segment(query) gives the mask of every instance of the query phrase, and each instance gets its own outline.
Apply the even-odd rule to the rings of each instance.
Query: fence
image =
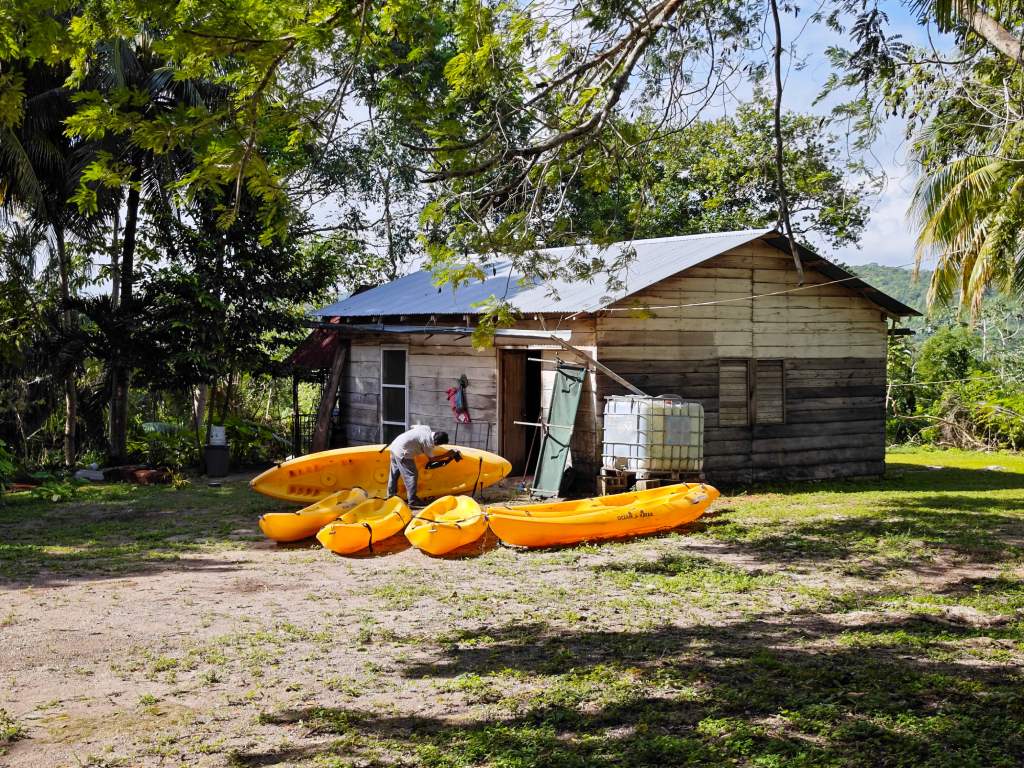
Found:
[[[293,417],[292,432],[292,437],[293,455],[298,456],[305,455],[311,452],[313,434],[315,429],[317,413],[307,413],[305,414],[297,414]]]

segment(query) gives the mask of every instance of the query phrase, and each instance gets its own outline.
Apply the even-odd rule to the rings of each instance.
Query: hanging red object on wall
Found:
[[[465,390],[468,385],[468,378],[463,374],[460,378],[458,384],[454,387],[448,388],[446,393],[456,420],[459,423],[471,423],[471,418],[468,409],[466,394]]]

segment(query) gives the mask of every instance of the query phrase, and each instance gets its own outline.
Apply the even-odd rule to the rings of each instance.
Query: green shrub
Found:
[[[152,467],[177,470],[198,464],[195,436],[190,430],[182,428],[147,430],[141,434],[135,433],[130,437],[128,447],[130,453]]]
[[[79,487],[84,483],[73,478],[62,478],[48,472],[36,472],[30,476],[35,480],[41,481],[40,485],[32,489],[31,493],[33,497],[55,503],[60,503],[74,500]]]
[[[948,412],[958,414],[961,421],[966,422],[978,440],[993,448],[1009,448],[1015,450],[1024,447],[1024,391],[1003,386],[991,379],[968,382],[951,388],[944,393],[943,401]]]
[[[281,458],[289,452],[291,445],[290,440],[268,425],[232,416],[227,419],[225,425],[233,463],[239,466],[247,466],[266,463]]]

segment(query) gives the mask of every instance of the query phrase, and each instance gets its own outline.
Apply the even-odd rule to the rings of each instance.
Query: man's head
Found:
[[[443,431],[434,431],[433,434],[433,441],[435,445],[443,445],[448,443],[449,439],[448,433]]]

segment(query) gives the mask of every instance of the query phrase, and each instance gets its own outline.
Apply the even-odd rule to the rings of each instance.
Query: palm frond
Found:
[[[1024,228],[1024,176],[1020,176],[1007,192],[1003,205],[992,215],[985,239],[979,249],[977,259],[970,273],[963,301],[965,306],[969,303],[973,318],[979,313],[986,289],[993,284],[1004,290],[1010,289],[1021,242],[1021,233]]]
[[[9,128],[2,128],[0,132],[0,174],[5,182],[5,196],[1,202],[5,205],[11,204],[16,200],[22,200],[29,209],[40,210],[45,209],[45,192],[42,184],[19,136]]]

